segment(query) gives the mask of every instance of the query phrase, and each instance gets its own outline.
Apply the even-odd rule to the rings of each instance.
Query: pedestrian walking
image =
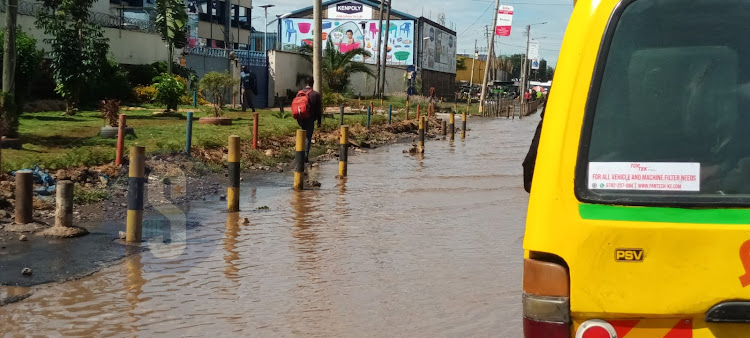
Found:
[[[317,125],[320,129],[322,120],[322,99],[320,93],[313,90],[314,81],[313,77],[309,77],[306,83],[306,87],[299,91],[297,95],[292,102],[292,113],[301,128],[306,131],[305,162],[309,162],[309,156],[312,138],[315,126],[315,122],[317,119]]]
[[[257,93],[257,79],[254,73],[249,70],[247,66],[242,66],[241,75],[241,89],[242,93],[241,97],[242,101],[242,111],[245,112],[247,108],[252,108],[252,112],[256,111],[253,101],[254,95],[258,94]]]

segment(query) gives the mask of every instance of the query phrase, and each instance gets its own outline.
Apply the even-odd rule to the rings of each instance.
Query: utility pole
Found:
[[[382,55],[382,74],[380,80],[379,96],[381,99],[384,95],[386,78],[387,64],[388,44],[390,27],[390,16],[392,4],[392,0],[387,1],[386,27],[385,38]],[[382,1],[385,2],[385,0]]]
[[[313,89],[322,95],[321,87],[322,83],[322,0],[314,0],[314,6],[313,10],[314,24],[313,31],[314,29],[313,48],[313,74],[314,84]]]
[[[483,84],[482,84],[480,100],[479,109],[480,114],[483,113],[484,101],[486,96],[486,92],[487,82],[489,70],[489,63],[485,68],[483,79]],[[496,27],[497,23],[498,11],[499,13],[500,0],[496,0],[496,5],[493,16],[492,27]],[[490,39],[489,49],[490,48],[488,55],[491,55],[493,51],[494,40],[495,32],[492,32]]]
[[[474,71],[476,58],[478,57],[477,42],[476,38],[475,41],[474,56],[472,60],[472,65],[470,81],[469,93],[468,104],[472,103],[471,102],[471,93],[473,86]]]
[[[7,129],[9,137],[16,136],[18,119],[15,104],[14,90],[15,86],[16,46],[16,28],[18,4],[18,0],[6,0],[7,7],[6,10],[6,30],[4,44],[2,91],[3,92],[1,106],[3,112],[0,116],[0,140],[3,135],[3,129]],[[0,156],[0,166],[1,164],[1,154]],[[0,167],[0,173],[2,172]]]
[[[528,80],[527,81],[528,73],[527,69],[528,67],[528,58],[530,39],[530,25],[527,25],[526,28],[527,43],[526,44],[526,50],[523,62],[522,77],[522,101],[524,104],[527,103],[525,94],[526,95]],[[522,109],[521,114],[524,114],[523,109],[526,105],[522,105]]]
[[[381,39],[382,35],[381,35],[383,15],[384,4],[385,0],[381,0],[379,8],[379,17],[378,26],[376,29],[378,36],[377,42],[377,46],[376,50],[380,53]],[[381,60],[378,53],[378,57],[376,59],[377,68],[376,81],[375,87],[373,91],[373,95],[374,97],[380,87],[381,64]]]

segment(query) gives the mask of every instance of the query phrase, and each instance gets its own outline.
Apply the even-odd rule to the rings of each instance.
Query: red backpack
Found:
[[[311,109],[309,97],[310,90],[306,90],[304,89],[299,91],[297,95],[293,100],[291,106],[293,118],[299,120],[305,120],[310,118],[311,114]]]

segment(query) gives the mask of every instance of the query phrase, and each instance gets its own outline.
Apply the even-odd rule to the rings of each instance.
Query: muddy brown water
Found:
[[[224,201],[196,202],[185,217],[162,210],[172,221],[171,242],[154,241],[147,252],[133,254],[123,261],[80,280],[34,287],[32,297],[0,308],[0,333],[11,337],[16,335],[171,336],[392,337],[518,337],[522,334],[520,301],[523,230],[528,195],[522,190],[522,161],[539,117],[535,115],[520,121],[471,119],[467,141],[428,140],[424,157],[401,153],[408,145],[393,145],[350,157],[348,180],[336,180],[337,162],[324,163],[310,171],[310,177],[323,183],[320,190],[292,192],[290,173],[270,175],[242,184],[242,211],[238,214],[223,213]],[[182,231],[178,223],[200,214],[201,226]],[[26,289],[4,288],[5,295],[24,293]]]

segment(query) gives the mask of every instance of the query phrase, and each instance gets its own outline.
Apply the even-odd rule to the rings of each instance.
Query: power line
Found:
[[[492,6],[492,2],[491,1],[489,5],[482,14],[466,29],[460,34],[457,36],[460,36],[464,34],[476,24],[487,12]]]

